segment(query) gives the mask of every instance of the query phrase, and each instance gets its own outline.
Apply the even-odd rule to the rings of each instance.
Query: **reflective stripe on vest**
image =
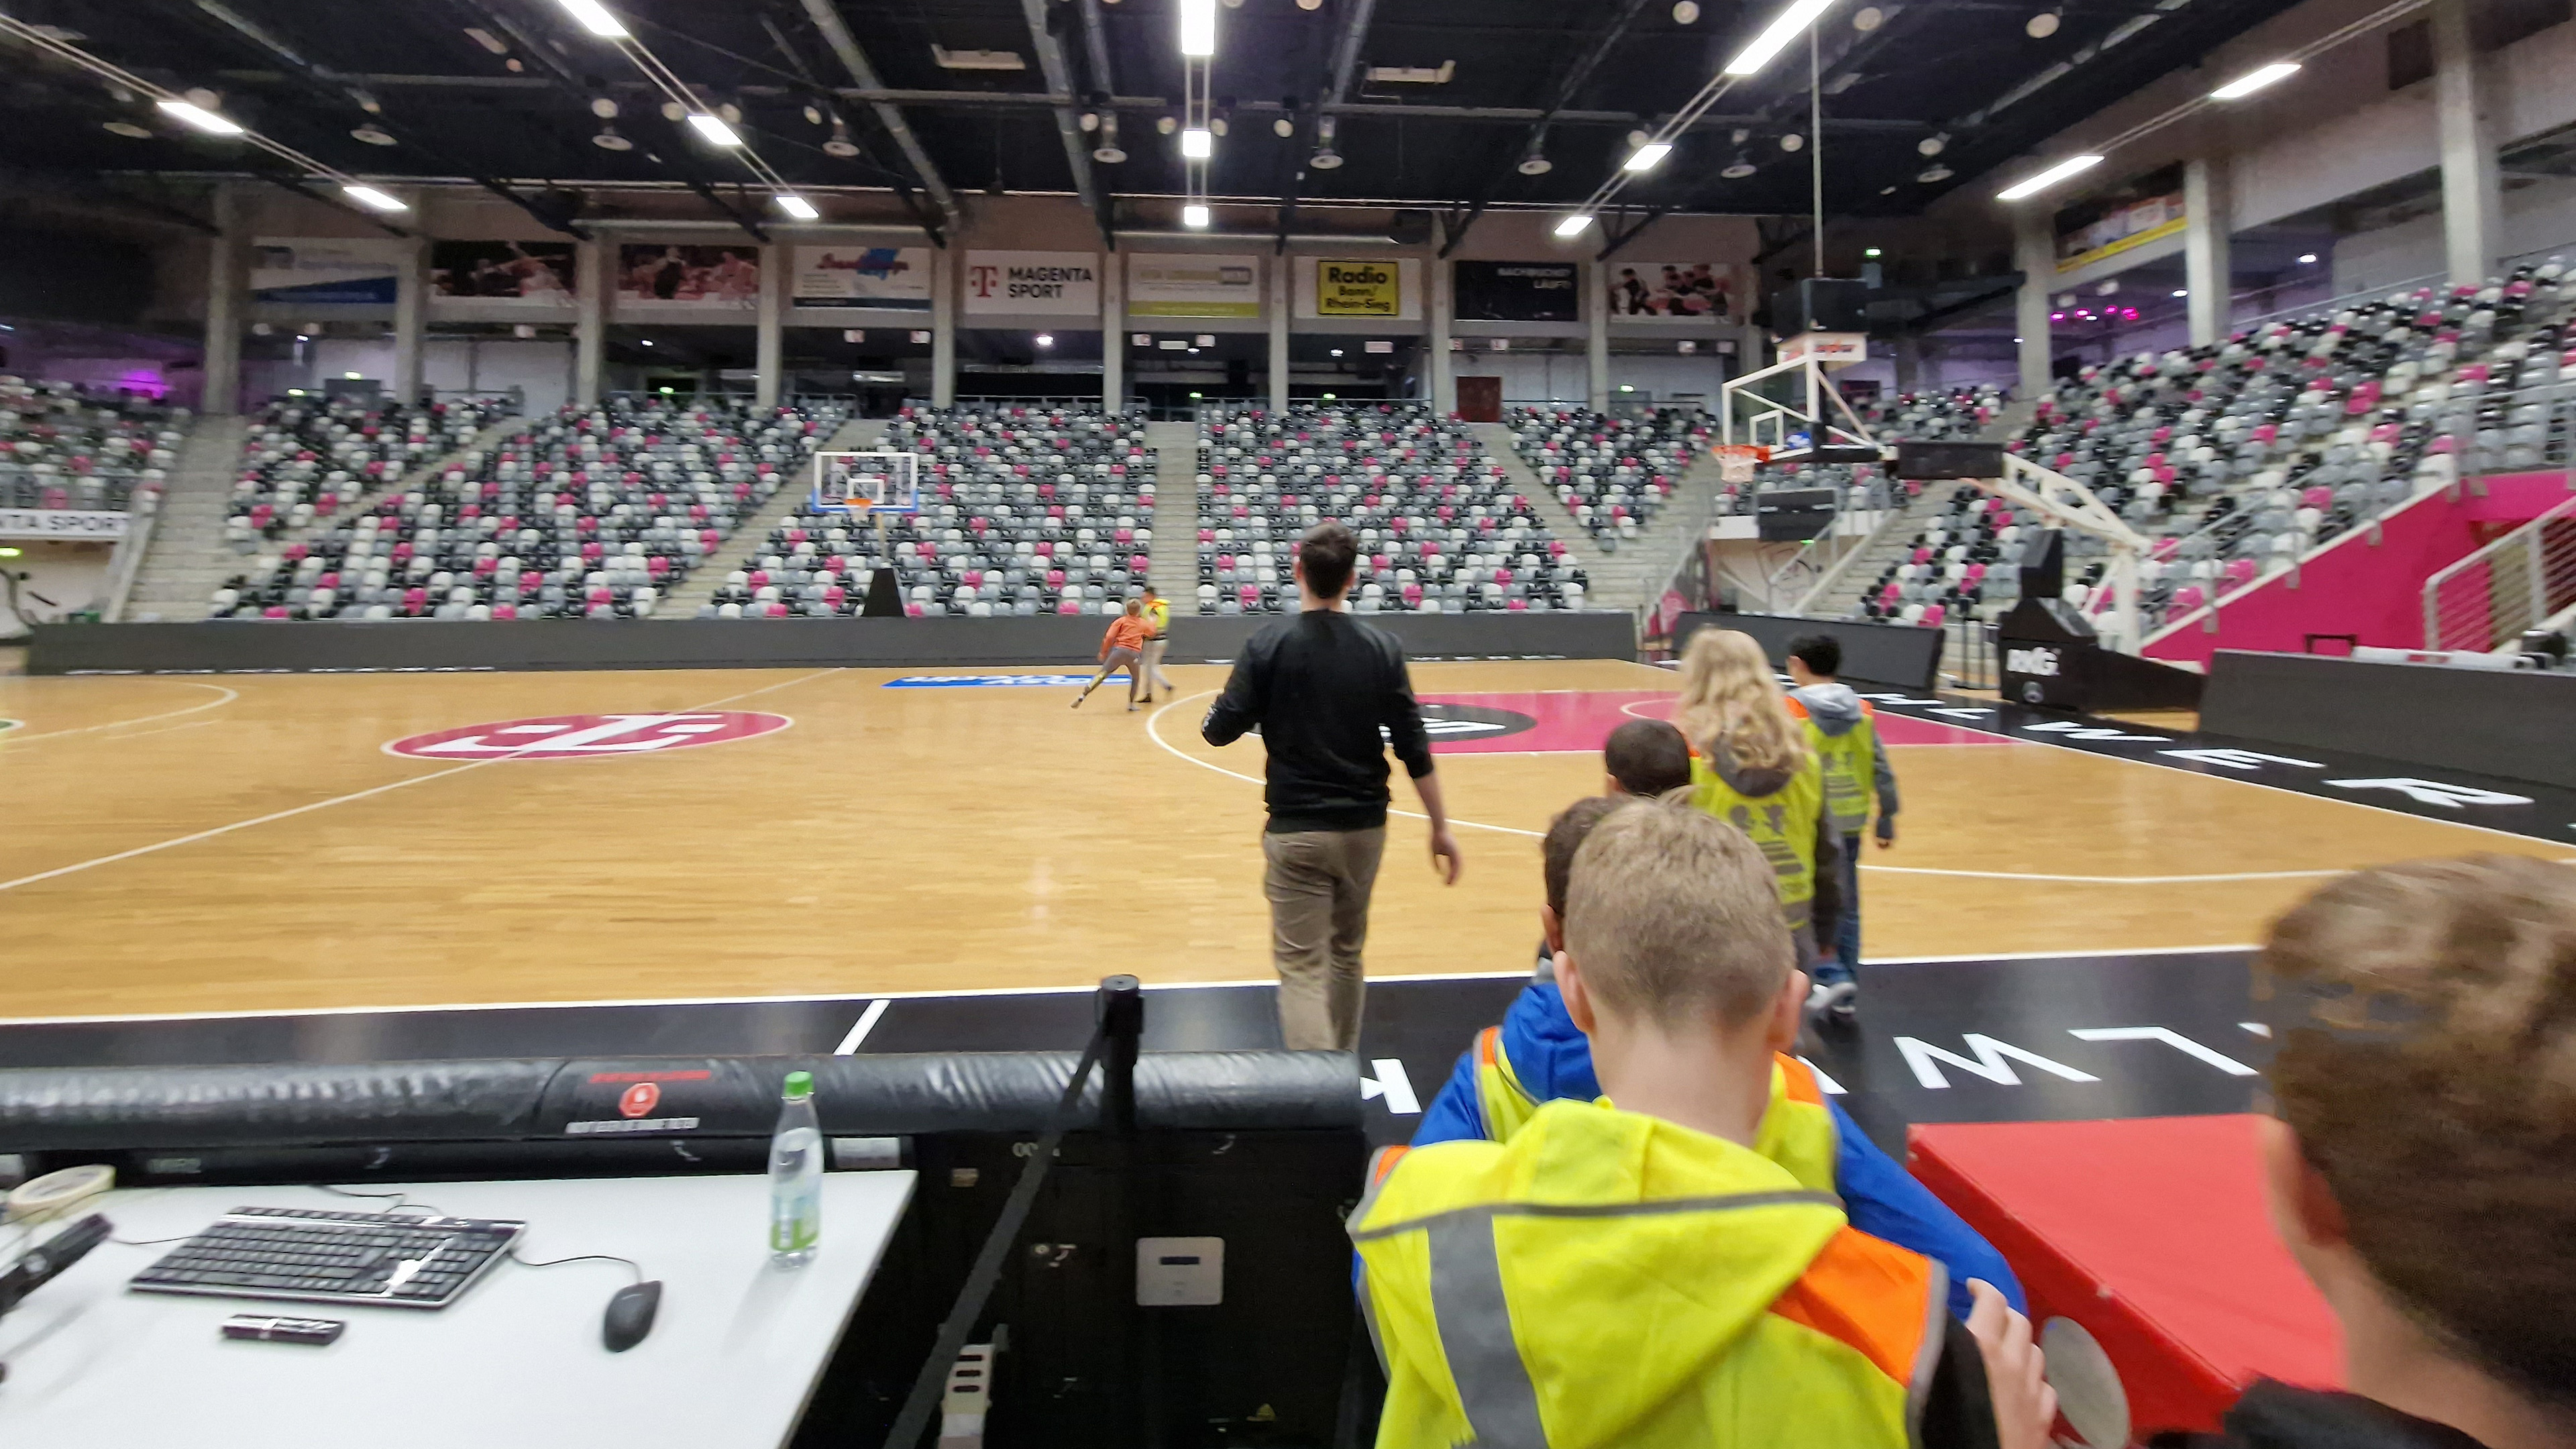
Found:
[[[1540,1103],[1519,1083],[1502,1045],[1500,1026],[1490,1026],[1479,1033],[1474,1045],[1475,1077],[1479,1123],[1485,1141],[1506,1142],[1533,1114]]]
[[[1792,711],[1804,722],[1805,736],[1822,772],[1826,810],[1838,835],[1857,835],[1866,828],[1875,781],[1875,731],[1874,706],[1862,700],[1860,720],[1841,735],[1827,735],[1800,701],[1793,697],[1788,701]]]
[[[1770,795],[1752,798],[1738,793],[1703,759],[1694,754],[1691,769],[1693,805],[1742,830],[1763,853],[1773,867],[1783,913],[1793,930],[1811,924],[1814,887],[1816,827],[1823,809],[1823,782],[1816,759],[1809,757],[1781,789]]]

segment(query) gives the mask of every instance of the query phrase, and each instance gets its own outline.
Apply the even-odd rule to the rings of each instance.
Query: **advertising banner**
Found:
[[[114,540],[123,538],[129,530],[130,514],[119,511],[79,511],[73,510],[0,508],[0,537],[76,540]]]
[[[1739,287],[1735,264],[1714,262],[1668,263],[1614,261],[1605,269],[1608,282],[1607,304],[1613,317],[1657,317],[1727,321],[1740,320]]]
[[[931,251],[925,247],[798,246],[793,249],[792,304],[797,307],[820,308],[838,307],[928,311],[931,305]]]
[[[391,306],[396,302],[396,274],[410,250],[408,242],[389,238],[353,240],[343,239],[255,238],[249,283],[252,301],[266,303]]]
[[[966,255],[964,311],[969,314],[1003,314],[1098,315],[1100,308],[1099,259],[1094,253],[1026,251],[969,251]]]
[[[1399,318],[1404,312],[1400,265],[1396,260],[1319,259],[1315,261],[1317,314],[1322,317],[1377,318]]]
[[[2129,180],[2060,211],[2054,216],[2059,274],[2072,273],[2109,258],[2182,233],[2187,225],[2179,166],[2169,166]]]
[[[620,246],[616,283],[618,310],[629,313],[756,310],[760,285],[759,247],[631,243]]]
[[[1260,257],[1248,255],[1131,254],[1128,258],[1128,312],[1136,316],[1253,319],[1262,316]]]
[[[564,308],[573,305],[576,281],[574,245],[568,242],[440,241],[432,243],[430,283],[432,298],[518,304],[533,307]]]
[[[1462,320],[1573,322],[1580,320],[1577,263],[1561,262],[1458,261],[1453,272],[1455,317]]]

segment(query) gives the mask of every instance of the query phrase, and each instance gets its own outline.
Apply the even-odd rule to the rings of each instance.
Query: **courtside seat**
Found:
[[[216,617],[509,619],[647,617],[738,523],[802,468],[811,451],[838,429],[845,410],[838,404],[758,410],[737,402],[620,397],[592,410],[569,408],[520,430],[486,455],[477,454],[315,538],[291,543],[228,583],[216,602]]]
[[[175,461],[189,415],[135,396],[106,393],[74,383],[0,375],[0,508],[126,511],[159,494]]]
[[[1285,415],[1247,408],[1211,412],[1202,425],[1197,607],[1205,614],[1275,614],[1295,605],[1291,562],[1297,537],[1320,520],[1337,519],[1355,530],[1362,546],[1354,598],[1365,602],[1374,583],[1378,613],[1420,610],[1561,610],[1580,606],[1565,586],[1583,581],[1582,571],[1564,563],[1564,548],[1468,432],[1417,404],[1297,406]]]

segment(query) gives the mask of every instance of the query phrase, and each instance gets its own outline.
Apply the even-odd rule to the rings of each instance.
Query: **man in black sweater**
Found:
[[[1249,641],[1201,729],[1208,743],[1222,747],[1257,729],[1266,748],[1265,894],[1271,903],[1282,1037],[1290,1049],[1356,1051],[1364,984],[1362,960],[1370,898],[1385,842],[1390,750],[1406,765],[1429,822],[1433,869],[1454,885],[1461,864],[1401,647],[1393,638],[1349,617],[1345,597],[1355,570],[1358,540],[1344,524],[1327,521],[1304,534],[1293,565],[1302,611],[1263,628]]]

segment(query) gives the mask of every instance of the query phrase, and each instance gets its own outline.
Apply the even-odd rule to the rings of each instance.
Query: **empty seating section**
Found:
[[[888,517],[882,533],[871,521],[806,506],[771,533],[756,557],[728,575],[699,616],[774,618],[858,613],[876,567],[892,564],[907,615],[976,617],[1117,611],[1148,582],[1155,469],[1141,418],[1097,412],[1008,407],[990,410],[905,408],[876,447],[922,456],[920,514]]]
[[[1514,434],[1516,451],[1589,533],[1604,543],[1630,539],[1650,522],[1714,432],[1709,415],[1695,410],[1659,410],[1645,418],[1624,418],[1572,408],[1513,408],[1504,419]]]
[[[841,423],[840,407],[757,409],[738,403],[618,398],[592,410],[572,406],[536,422],[320,536],[291,543],[215,593],[212,617],[273,620],[432,618],[446,620],[642,617],[785,481],[803,478],[805,460]]]
[[[162,488],[175,462],[188,415],[130,398],[101,396],[73,384],[0,376],[0,508],[126,511]]]
[[[1862,617],[1872,620],[1934,626],[1962,618],[1992,618],[2019,596],[2017,570],[2026,550],[2039,543],[2042,527],[2035,516],[1968,485],[1951,485],[1948,502],[1865,589],[1859,608]]]
[[[2554,406],[2575,360],[2564,320],[2575,287],[2555,260],[2484,288],[2399,294],[2327,315],[2270,324],[2215,346],[2150,354],[2086,371],[2039,403],[2036,421],[2013,446],[2018,453],[2084,482],[2154,544],[2141,569],[2141,613],[2153,627],[2295,562],[2301,555],[2425,490],[2474,473],[2565,465],[2564,411]],[[2069,560],[2087,559],[2069,597],[2103,582],[2102,541],[2069,531]]]
[[[1968,441],[1977,439],[2001,414],[2007,402],[2003,389],[1992,384],[1977,384],[1936,392],[1900,394],[1875,400],[1856,410],[1873,435],[1884,441]]]
[[[1340,520],[1358,533],[1362,554],[1351,597],[1360,612],[1580,609],[1587,581],[1583,570],[1571,565],[1565,545],[1541,525],[1531,500],[1513,492],[1502,470],[1459,425],[1437,418],[1421,404],[1295,408],[1283,415],[1251,410],[1213,411],[1202,421],[1197,606],[1201,614],[1277,613],[1295,608],[1291,562],[1298,535],[1321,520]]]
[[[237,552],[253,553],[262,543],[334,515],[341,506],[416,467],[460,448],[507,409],[500,397],[461,398],[412,407],[378,400],[328,400],[318,397],[288,397],[269,404],[252,419],[245,440],[241,474],[232,491],[225,537]]]

